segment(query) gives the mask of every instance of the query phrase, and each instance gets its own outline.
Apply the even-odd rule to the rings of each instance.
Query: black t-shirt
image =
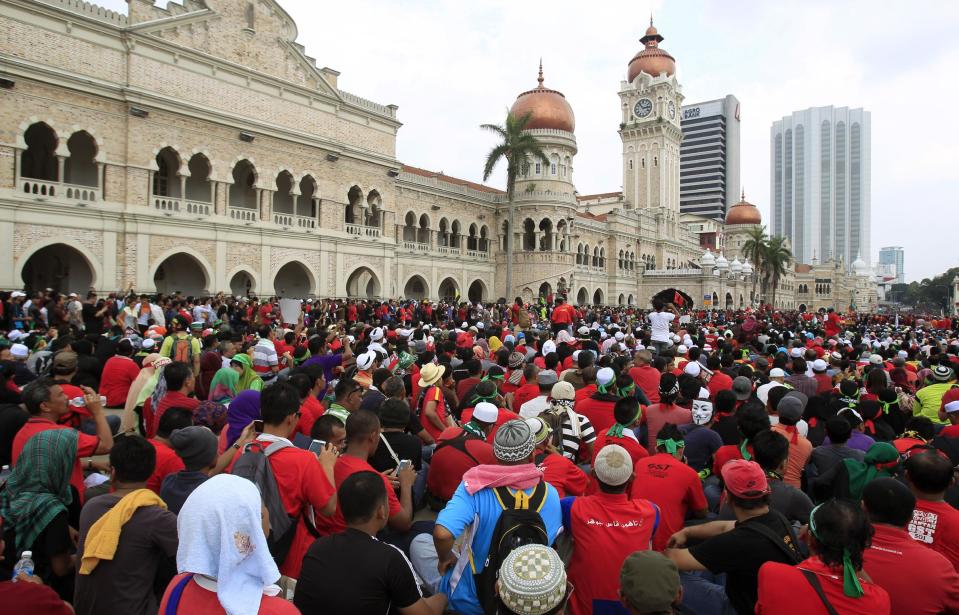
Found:
[[[381,542],[361,531],[347,528],[344,532],[318,539],[309,549],[304,559],[293,602],[302,613],[350,613],[354,615],[397,615],[400,608],[410,607],[421,598],[411,564],[399,549]]]
[[[734,529],[704,541],[689,548],[689,552],[712,573],[727,573],[726,594],[739,615],[753,615],[758,595],[757,583],[759,567],[770,561],[791,564],[783,550],[765,536],[742,526],[754,523],[760,523],[772,529],[777,536],[782,536],[783,544],[796,548],[792,536],[781,515],[771,511],[763,515],[738,523]]]
[[[34,565],[34,575],[43,580],[45,584],[54,589],[62,599],[73,601],[73,582],[74,572],[70,571],[65,577],[54,577],[51,565],[52,557],[74,553],[74,546],[69,533],[68,512],[62,512],[53,518],[34,541],[30,548]],[[4,560],[0,566],[0,574],[6,580],[12,576],[12,570],[19,560],[21,553],[16,547],[16,538],[12,526],[4,532],[5,549]]]
[[[95,315],[102,308],[102,304],[99,305],[87,303],[83,303],[81,309],[81,314],[86,333],[100,335],[103,331],[103,318]]]
[[[723,445],[739,445],[741,442],[741,435],[738,430],[736,419],[734,415],[727,415],[720,418],[715,422],[712,428],[715,431],[722,437]]]
[[[385,441],[387,441],[394,452],[399,459],[410,459],[413,463],[413,467],[417,470],[421,468],[422,442],[418,437],[404,432],[383,432],[381,436],[379,446],[369,462],[372,467],[379,472],[390,471],[397,467],[397,463],[389,453]]]

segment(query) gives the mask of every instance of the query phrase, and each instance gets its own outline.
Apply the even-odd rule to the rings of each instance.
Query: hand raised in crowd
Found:
[[[254,440],[256,436],[256,432],[254,428],[254,422],[252,421],[244,427],[237,439],[236,443],[240,445],[240,448]]]
[[[327,443],[317,457],[321,466],[332,471],[340,452],[333,444]]]
[[[98,393],[89,387],[85,386],[80,387],[84,394],[83,398],[86,406],[91,412],[102,411],[102,406],[100,396]]]

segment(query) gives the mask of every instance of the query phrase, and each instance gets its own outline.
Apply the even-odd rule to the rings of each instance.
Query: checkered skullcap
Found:
[[[531,544],[516,548],[506,557],[500,569],[500,579],[499,596],[504,605],[511,611],[520,615],[542,615],[556,608],[563,600],[566,594],[566,573],[562,560],[552,548],[546,546]]]

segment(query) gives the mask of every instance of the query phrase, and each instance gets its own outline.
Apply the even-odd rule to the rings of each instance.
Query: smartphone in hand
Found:
[[[262,433],[264,429],[264,424],[263,420],[254,420],[253,422],[253,426],[254,432],[258,433]]]
[[[397,472],[402,471],[412,466],[412,461],[408,459],[404,459],[400,460],[399,465],[397,469]]]
[[[324,449],[326,445],[326,441],[314,439],[311,443],[308,448],[309,451],[317,455],[319,455]]]

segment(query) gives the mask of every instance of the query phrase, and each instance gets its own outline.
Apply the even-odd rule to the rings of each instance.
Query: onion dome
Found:
[[[723,271],[729,267],[729,262],[721,252],[716,260],[715,265],[718,270],[722,269]]]
[[[725,219],[725,225],[760,225],[762,222],[762,217],[758,208],[745,200],[744,190],[741,195],[741,201],[730,207]]]
[[[664,39],[653,25],[652,17],[649,27],[640,41],[646,47],[633,57],[628,66],[627,81],[632,82],[641,72],[657,78],[660,74],[665,73],[670,76],[675,74],[675,60],[668,52],[659,47],[659,43]]]
[[[707,266],[711,267],[715,265],[716,260],[715,257],[707,247],[706,252],[702,256],[700,262],[702,266]]]
[[[561,92],[543,87],[544,82],[542,62],[540,62],[538,81],[538,87],[520,94],[510,109],[510,114],[517,119],[529,113],[530,118],[526,125],[526,129],[553,129],[574,132],[575,126],[575,118],[572,108]]]
[[[857,258],[852,264],[853,271],[858,275],[868,275],[868,267],[865,262],[861,259],[861,255],[857,254]]]
[[[753,273],[753,267],[748,259],[746,259],[743,265],[742,271],[745,275],[749,275]]]
[[[737,256],[730,265],[730,272],[738,274],[742,272],[743,266],[739,260]]]

